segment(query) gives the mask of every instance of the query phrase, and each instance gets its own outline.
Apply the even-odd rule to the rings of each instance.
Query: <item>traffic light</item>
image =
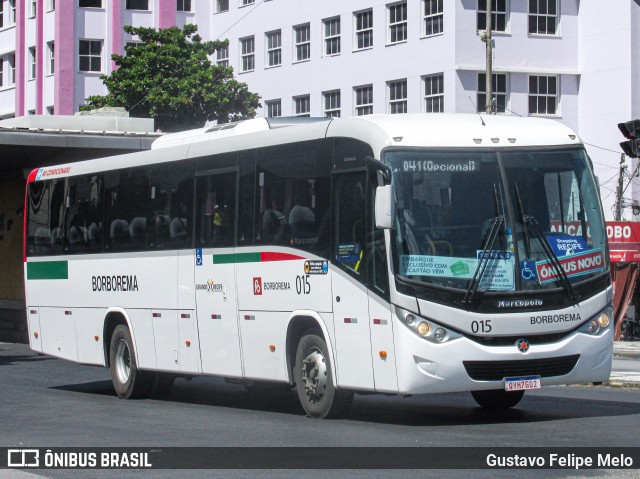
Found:
[[[640,119],[635,119],[635,120],[619,123],[618,127],[624,136],[628,141],[621,142],[620,145],[626,155],[632,158],[638,158],[640,155]]]

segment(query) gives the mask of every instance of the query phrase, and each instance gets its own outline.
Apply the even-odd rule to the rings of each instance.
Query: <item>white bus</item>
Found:
[[[605,228],[597,184],[588,155],[576,134],[559,123],[542,119],[476,115],[408,114],[336,119],[260,119],[160,137],[149,151],[37,169],[27,178],[24,268],[30,347],[35,351],[81,363],[109,367],[117,395],[126,398],[165,394],[177,376],[213,375],[240,382],[267,381],[295,387],[305,411],[312,417],[333,417],[348,411],[354,393],[416,394],[469,391],[482,407],[503,408],[517,405],[525,390],[550,385],[605,381],[609,378],[612,356],[612,292]]]

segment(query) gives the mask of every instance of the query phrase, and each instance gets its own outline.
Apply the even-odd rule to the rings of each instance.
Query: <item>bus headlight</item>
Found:
[[[611,323],[613,312],[612,306],[608,306],[597,315],[593,317],[579,327],[578,331],[590,335],[597,335],[604,331]]]
[[[436,323],[429,319],[424,318],[396,306],[395,310],[398,317],[404,324],[409,329],[422,338],[432,343],[440,344],[462,337],[459,333],[455,332]]]

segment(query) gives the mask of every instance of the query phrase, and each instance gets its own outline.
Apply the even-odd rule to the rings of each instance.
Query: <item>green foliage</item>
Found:
[[[186,24],[183,29],[176,27],[156,30],[152,28],[125,26],[124,32],[137,36],[142,43],[138,45],[125,47],[125,56],[114,54],[112,58],[118,67],[110,75],[101,77],[108,91],[108,95],[87,97],[83,111],[104,107],[125,107],[133,117],[154,117],[156,127],[164,131],[176,131],[202,127],[207,120],[217,120],[222,123],[254,117],[259,104],[259,96],[249,91],[247,85],[234,79],[232,67],[222,67],[212,63],[209,59],[217,50],[228,47],[228,41],[203,41],[197,33],[197,25]]]

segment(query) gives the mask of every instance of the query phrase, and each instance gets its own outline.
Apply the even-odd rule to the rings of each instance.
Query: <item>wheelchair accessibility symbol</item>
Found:
[[[537,276],[536,269],[536,265],[534,261],[523,261],[520,268],[521,274],[522,279],[526,281],[536,280]]]

